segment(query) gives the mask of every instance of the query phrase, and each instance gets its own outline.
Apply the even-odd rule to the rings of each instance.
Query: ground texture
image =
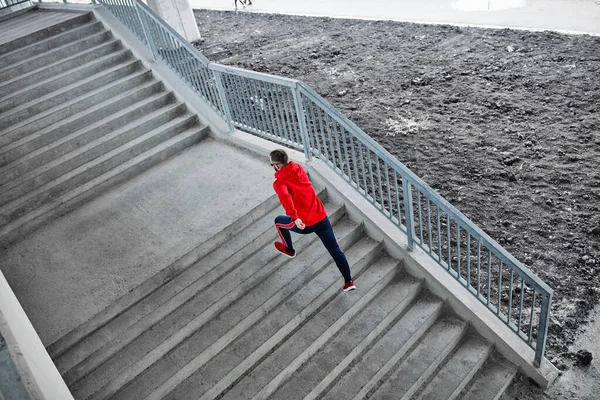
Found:
[[[213,61],[305,81],[500,243],[555,289],[547,355],[563,371],[576,363],[577,357],[570,349],[580,327],[585,325],[593,307],[600,302],[600,114],[600,37],[572,36],[555,33],[423,25],[382,21],[365,21],[195,10],[202,39],[194,45]],[[524,399],[527,381],[519,376],[507,396]],[[533,398],[545,396],[533,389]]]

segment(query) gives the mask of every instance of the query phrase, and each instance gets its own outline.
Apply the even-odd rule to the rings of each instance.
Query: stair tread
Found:
[[[60,156],[51,160],[47,160],[43,165],[33,169],[28,169],[26,173],[21,174],[16,178],[4,184],[0,184],[0,188],[6,193],[10,190],[18,187],[31,180],[38,179],[43,174],[95,148],[95,147],[120,137],[123,134],[143,124],[159,115],[174,109],[181,108],[181,104],[175,103],[162,107],[131,122],[122,126],[108,134],[103,135],[96,139],[67,152],[65,152]],[[86,134],[89,131],[95,128],[109,123],[113,118],[118,116],[113,115],[85,128],[66,136],[23,157],[8,165],[12,168],[53,149]],[[182,115],[178,116],[163,124],[159,125],[156,129],[161,128],[166,129],[173,125],[176,125],[191,118],[193,114],[187,113]],[[0,170],[0,175],[7,173],[0,168]],[[146,103],[138,102],[138,107]],[[0,199],[4,197],[0,194]]]
[[[113,47],[118,41],[114,39],[113,40],[101,43],[97,45],[76,53],[70,56],[50,63],[43,66],[14,77],[6,81],[0,82],[0,91],[4,89],[8,86],[27,78],[37,77],[39,79],[40,75],[43,71],[48,70],[90,54],[97,54],[101,49]],[[118,53],[123,51],[123,48],[113,50],[110,54]],[[59,74],[47,79],[55,79]],[[100,33],[103,34],[107,32],[105,31]],[[82,63],[80,66],[86,64]],[[69,69],[64,71],[70,71]]]
[[[467,336],[465,340],[432,380],[425,388],[418,398],[422,400],[447,400],[456,398],[485,361],[491,349],[491,345],[477,336]]]
[[[28,108],[33,104],[51,100],[58,95],[66,93],[81,86],[99,79],[121,69],[124,69],[140,63],[136,60],[131,60],[131,61],[121,64],[116,65],[106,70],[101,71],[84,79],[66,86],[56,91],[47,94],[37,99],[19,106],[0,114],[0,120],[8,117],[9,115]],[[10,126],[0,132],[0,139],[9,133],[19,128],[15,126]],[[128,75],[128,76],[147,71],[136,71]],[[82,96],[78,96],[70,101],[71,104]],[[56,105],[56,108],[62,108],[63,104]],[[102,88],[109,85],[104,85],[94,90]],[[88,92],[84,95],[89,95],[93,92]],[[48,113],[49,109],[45,112]],[[4,145],[0,145],[0,148]],[[112,84],[116,82],[111,82]]]
[[[372,346],[362,357],[360,361],[356,363],[328,390],[328,385],[319,384],[306,398],[311,399],[319,398],[320,393],[325,393],[325,398],[352,398],[366,386],[375,382],[379,379],[383,378],[385,374],[395,363],[394,359],[398,360],[402,359],[436,321],[441,311],[442,301],[431,296],[421,296],[394,325],[391,329]]]
[[[419,388],[431,376],[446,357],[456,346],[465,332],[467,326],[464,321],[451,318],[443,318],[435,323],[417,346],[397,365],[386,364],[378,374],[360,391],[359,396],[364,396],[372,392],[372,399],[389,399],[410,398]],[[378,387],[381,377],[385,377],[385,381]]]
[[[299,275],[312,274],[311,278],[299,289],[245,333],[236,338],[229,346],[203,365],[188,363],[186,374],[179,373],[163,385],[161,396],[169,392],[166,398],[185,398],[191,396],[206,398],[216,398],[257,364],[265,356],[280,345],[291,334],[299,329],[303,324],[308,323],[312,315],[340,294],[341,283],[338,270],[331,264],[321,271],[304,271]],[[364,235],[362,231],[358,231],[359,240],[349,246],[339,241],[349,259],[353,260],[353,273],[358,276],[379,256],[381,246]]]
[[[12,231],[27,223],[31,223],[36,219],[41,217],[46,213],[65,204],[75,199],[95,187],[99,186],[147,159],[159,155],[168,148],[186,140],[199,134],[199,132],[204,131],[206,127],[199,127],[195,129],[192,128],[178,135],[147,151],[101,175],[56,198],[36,209],[0,227],[0,238],[8,234]]]
[[[418,294],[422,283],[409,276],[399,276],[358,315],[344,327],[336,337],[328,343],[304,365],[297,371],[273,394],[273,398],[302,399],[312,391],[313,387],[306,384],[312,382],[320,382],[342,363],[348,364],[350,360],[345,358],[349,356],[357,357],[362,349],[369,347],[378,336],[392,324],[397,317],[409,306]]]
[[[479,372],[474,378],[474,382],[461,399],[464,400],[498,400],[512,381],[517,372],[517,367],[504,358],[499,354],[494,352],[488,359]]]
[[[97,37],[106,36],[110,31],[105,30],[99,32],[92,35],[86,36],[73,42],[66,43],[62,45],[44,52],[36,54],[29,58],[23,60],[16,63],[12,63],[6,67],[0,68],[0,77],[6,74],[7,71],[14,69],[19,69],[25,67],[29,64],[35,63],[36,59],[42,61],[47,58],[49,54],[66,50],[73,46],[90,41]],[[119,40],[114,38],[107,41],[114,43],[119,43]],[[106,43],[105,41],[100,43]]]
[[[160,321],[150,330],[146,331],[123,351],[96,370],[92,376],[88,376],[70,388],[77,396],[96,398],[113,397],[118,390],[128,384],[142,373],[147,377],[149,370],[161,369],[164,355],[171,351],[179,353],[184,345],[188,347],[192,339],[203,341],[204,337],[201,332],[207,332],[211,328],[225,330],[236,326],[236,322],[252,311],[235,313],[231,318],[225,318],[224,314],[231,314],[231,310],[243,307],[252,309],[253,305],[264,293],[255,298],[250,298],[248,303],[240,304],[238,299],[257,285],[263,285],[262,281],[275,279],[276,271],[286,268],[286,259],[277,255],[270,242],[242,260],[233,260],[221,264],[219,268],[211,271],[214,276],[209,279],[212,283],[199,292],[190,300]],[[191,357],[209,344],[204,342],[190,348],[190,352],[184,352],[178,362]],[[315,238],[306,236],[298,241],[298,249],[314,248]],[[343,214],[343,208],[336,206],[333,214],[338,218]],[[220,316],[217,322],[213,320],[216,315]],[[271,226],[271,237],[275,234]]]
[[[83,173],[92,168],[117,155],[128,151],[136,145],[141,143],[161,133],[163,127],[159,127],[151,131],[104,154],[99,157],[92,160],[36,188],[30,192],[0,207],[0,215],[6,215],[11,213],[23,206],[26,202],[35,198],[43,193],[76,176]]]
[[[86,35],[85,32],[89,30],[102,29],[102,24],[98,21],[92,20],[88,22],[47,37],[41,40],[36,41],[23,47],[19,47],[13,50],[0,55],[0,60],[4,60],[9,59],[20,53],[25,53],[29,51],[34,51],[39,48],[70,36],[75,36],[76,38],[80,38]],[[51,49],[56,47],[50,47]]]
[[[127,98],[155,83],[151,81],[146,84],[140,85],[126,91],[113,98],[104,101],[92,107],[83,110],[69,117],[50,125],[43,129],[30,134],[0,147],[0,156],[10,151],[18,148],[32,141],[56,130],[70,123],[81,119],[102,109],[107,106],[119,101]],[[134,103],[112,116],[113,117],[117,116],[121,113],[126,113],[137,108],[142,104],[149,103],[159,98],[169,96],[169,92],[161,91]],[[110,114],[109,116],[102,118],[104,119],[111,118]],[[3,171],[5,166],[2,166]]]
[[[265,359],[223,396],[224,399],[256,398],[265,398],[273,393],[281,382],[285,381],[303,362],[315,353],[334,336],[395,278],[399,271],[399,262],[385,255],[364,271],[356,280],[358,289],[352,292],[342,293],[329,303],[306,324],[292,335],[279,347]]]
[[[114,68],[114,67],[136,61],[135,59],[129,58],[130,59],[125,58],[122,60],[116,60],[120,57],[125,57],[130,54],[130,50],[123,48],[121,49],[83,64],[59,74],[42,80],[34,84],[20,89],[1,99],[3,104],[11,99],[18,99],[24,96],[24,94],[53,83],[62,78],[70,77],[76,73],[105,62],[114,62],[110,59],[115,59],[114,63],[108,68]],[[55,90],[50,90],[47,94],[52,93],[63,88]],[[79,83],[79,80],[66,85],[70,85]]]

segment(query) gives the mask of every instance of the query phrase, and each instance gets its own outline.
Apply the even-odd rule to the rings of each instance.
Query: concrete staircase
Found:
[[[146,69],[91,14],[73,14],[73,18],[7,43],[0,45],[0,244],[7,244],[40,225],[67,212],[111,187],[121,183],[204,138],[208,133],[208,127],[200,125],[196,116],[192,114]]]
[[[267,399],[415,398],[422,399],[498,399],[516,372],[516,368],[501,357],[491,346],[444,306],[444,302],[428,293],[423,283],[404,272],[402,262],[386,255],[382,245],[367,237],[360,225],[347,218],[343,206],[326,203],[337,236],[351,263],[358,290],[346,293],[341,291],[342,280],[337,269],[316,235],[298,236],[295,243],[299,255],[291,260],[276,253],[272,244],[275,237],[272,219],[281,212],[276,196],[272,197],[201,245],[136,288],[99,314],[47,348],[76,399]]]

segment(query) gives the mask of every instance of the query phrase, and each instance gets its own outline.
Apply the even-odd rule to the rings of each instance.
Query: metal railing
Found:
[[[177,33],[144,4],[136,0],[99,0],[101,4],[135,34],[152,52],[154,59],[163,62],[174,71],[233,128],[239,129],[304,152],[308,161],[314,156],[323,161],[407,235],[409,247],[418,246],[502,321],[535,351],[535,362],[538,367],[544,354],[553,290],[453,206],[312,89],[303,82],[212,63]]]

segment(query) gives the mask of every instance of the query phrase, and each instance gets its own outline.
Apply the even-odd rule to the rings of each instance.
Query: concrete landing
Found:
[[[239,150],[211,139],[207,139],[176,157],[159,165],[35,232],[18,244],[0,251],[1,269],[38,333],[46,346],[82,323],[139,284],[242,216],[272,195],[272,172],[267,160],[256,159]]]

